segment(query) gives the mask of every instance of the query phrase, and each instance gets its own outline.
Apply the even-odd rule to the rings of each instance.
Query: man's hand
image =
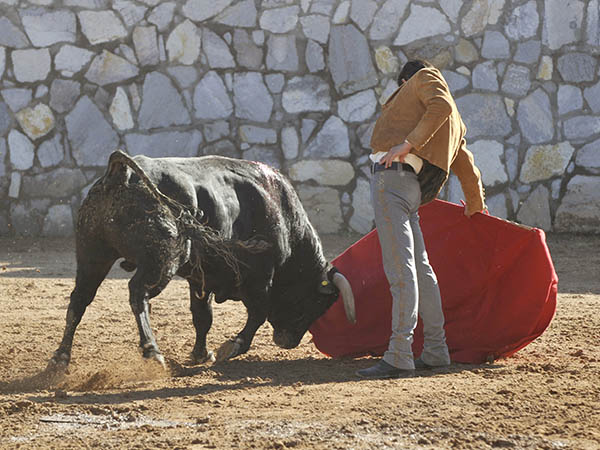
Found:
[[[406,141],[404,143],[391,147],[391,148],[380,161],[380,164],[384,164],[387,169],[396,159],[403,163],[406,156],[410,151],[412,149],[412,145]]]
[[[483,210],[474,210],[470,209],[466,203],[462,200],[460,200],[461,203],[464,208],[463,212],[466,217],[472,217],[474,214],[479,213],[489,215],[489,211],[486,205]]]

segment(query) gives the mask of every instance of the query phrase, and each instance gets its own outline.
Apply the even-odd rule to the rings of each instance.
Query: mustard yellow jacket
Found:
[[[381,151],[387,152],[392,146],[400,144],[406,140],[414,147],[411,152],[424,159],[448,173],[451,169],[457,176],[461,184],[467,205],[467,215],[485,209],[484,195],[480,172],[475,165],[472,153],[467,149],[465,140],[466,128],[462,120],[447,84],[439,70],[432,68],[425,68],[420,70],[394,92],[382,107],[382,112],[375,125],[371,140],[371,148],[374,153]]]

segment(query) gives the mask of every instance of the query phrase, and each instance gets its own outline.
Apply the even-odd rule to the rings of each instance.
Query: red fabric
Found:
[[[463,215],[464,208],[455,204],[436,200],[420,208],[421,226],[431,263],[438,277],[446,323],[446,336],[452,360],[465,363],[478,363],[511,355],[528,344],[543,333],[554,316],[558,281],[542,230],[526,228],[485,214],[477,214],[469,218]],[[374,355],[381,355],[386,350],[391,332],[391,296],[382,265],[379,240],[375,230],[354,244],[334,260],[333,264],[349,279],[355,295],[357,316],[357,322],[354,326],[346,320],[342,302],[338,301],[310,328],[316,348],[331,357]],[[420,320],[414,336],[413,351],[417,357],[423,347],[422,327]]]

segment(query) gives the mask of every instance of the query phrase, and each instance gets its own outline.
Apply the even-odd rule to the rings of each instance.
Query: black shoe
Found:
[[[430,365],[424,362],[421,357],[414,359],[414,361],[415,369],[419,370],[424,369],[431,369],[441,367],[447,367],[448,365],[449,364],[437,365]]]
[[[371,367],[364,369],[359,370],[355,373],[359,376],[363,378],[377,379],[396,378],[403,374],[414,372],[412,370],[402,369],[397,368],[389,364],[383,360],[380,360],[378,363]]]
[[[420,357],[415,359],[414,360],[415,369],[419,370],[424,369],[431,369],[434,367],[433,366],[426,364]]]

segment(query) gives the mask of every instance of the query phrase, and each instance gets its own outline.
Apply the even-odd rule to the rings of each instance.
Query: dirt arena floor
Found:
[[[557,313],[546,333],[511,358],[484,365],[453,364],[450,368],[417,371],[414,377],[391,380],[359,381],[354,372],[375,363],[373,358],[330,360],[315,349],[307,333],[298,349],[281,350],[272,343],[269,324],[260,328],[250,351],[242,357],[217,365],[191,365],[188,359],[194,335],[188,304],[187,283],[178,278],[153,303],[152,324],[170,369],[166,371],[143,361],[137,349],[137,328],[128,303],[127,274],[115,267],[88,309],[76,334],[72,364],[65,378],[50,381],[43,372],[62,335],[68,298],[74,285],[74,252],[72,240],[0,240],[0,448],[42,448],[289,449],[384,449],[401,448],[436,449],[455,448],[600,449],[600,236],[548,235],[548,241],[560,281]],[[215,306],[215,320],[208,343],[214,349],[242,328],[246,316],[241,304],[230,302]],[[356,235],[322,236],[328,256],[333,257],[357,239]]]

